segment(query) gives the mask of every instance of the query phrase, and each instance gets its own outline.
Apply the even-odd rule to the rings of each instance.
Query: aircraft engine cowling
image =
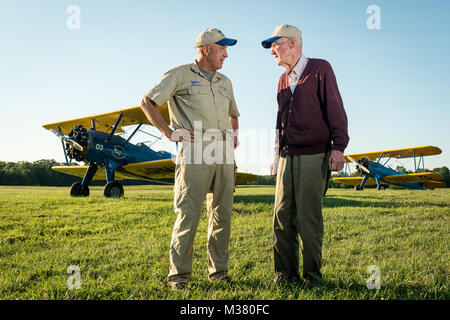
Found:
[[[65,146],[68,157],[77,161],[82,161],[87,151],[87,147],[89,143],[89,135],[86,129],[82,125],[78,125],[71,129],[71,130],[68,137],[76,142],[83,147],[83,151],[78,150],[73,147],[73,146],[66,142]]]
[[[358,160],[358,164],[364,167],[369,170],[370,164],[369,165],[369,160],[365,157],[361,158],[363,159]],[[358,166],[357,171],[359,173],[363,175],[366,172]]]

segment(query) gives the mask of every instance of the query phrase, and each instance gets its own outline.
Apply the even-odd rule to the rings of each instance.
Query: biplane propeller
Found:
[[[62,133],[56,130],[52,129],[50,129],[50,131],[60,138],[64,142],[66,142],[66,149],[72,148],[81,152],[83,152],[84,148],[77,142],[71,138],[69,137],[64,136]]]
[[[370,164],[369,163],[367,159],[368,158],[363,158],[357,162],[357,161],[352,158],[353,157],[348,156],[348,159],[357,166],[358,170],[359,173],[363,174],[364,172],[370,174],[370,172],[368,168]]]
[[[424,170],[424,156],[438,155],[443,151],[439,148],[434,146],[424,146],[420,147],[416,147],[373,152],[344,155],[346,164],[344,170],[344,177],[335,177],[331,180],[341,183],[354,186],[356,190],[363,190],[365,185],[376,185],[378,190],[383,190],[389,187],[389,184],[397,185],[413,189],[433,189],[446,187],[446,184],[438,180],[444,180],[442,175],[430,172],[418,172],[421,164]],[[415,169],[415,173],[408,174],[398,171],[386,166],[391,158],[410,158],[414,158]],[[354,163],[362,177],[349,177],[350,173],[349,163]],[[383,158],[388,158],[384,163],[380,163]],[[417,157],[419,160],[418,164],[416,161]]]
[[[44,128],[49,130],[61,139],[66,161],[66,166],[53,166],[53,170],[82,178],[71,186],[70,195],[78,197],[89,197],[89,185],[92,180],[107,180],[103,192],[105,197],[122,197],[124,193],[123,185],[117,180],[130,179],[136,179],[165,184],[172,184],[174,179],[175,164],[171,153],[163,151],[155,151],[144,143],[133,144],[129,141],[140,129],[143,124],[151,125],[139,106],[134,107],[103,114],[43,125]],[[251,174],[236,172],[236,185],[256,180],[256,176]],[[126,139],[117,134],[124,132],[123,127],[136,125],[131,135]],[[165,120],[169,123],[169,117],[167,104],[158,107]],[[72,160],[86,162],[86,166],[71,165]]]

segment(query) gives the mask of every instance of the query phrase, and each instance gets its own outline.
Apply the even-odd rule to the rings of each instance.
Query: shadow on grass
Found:
[[[324,201],[324,208],[347,207],[361,207],[384,208],[395,208],[406,207],[410,208],[419,207],[448,207],[448,204],[442,203],[423,202],[419,201],[415,202],[407,201],[408,202],[403,201],[399,202],[394,200],[388,201],[376,201],[380,198],[362,197],[358,197],[354,196],[355,199],[346,199],[350,196],[346,196],[346,198],[340,198],[339,196],[331,195],[326,195]]]
[[[448,204],[443,203],[417,202],[412,202],[382,201],[378,201],[379,198],[375,198],[365,197],[359,200],[355,196],[355,199],[348,199],[348,195],[344,198],[333,195],[326,195],[324,199],[324,208],[349,207],[361,207],[380,208],[419,207],[425,206],[428,207],[448,207]],[[275,197],[274,195],[234,195],[234,204],[254,204],[269,205],[273,206]]]
[[[325,196],[323,206],[325,208],[348,207],[370,207],[372,208],[376,207],[387,208],[391,208],[393,207],[393,203],[384,201],[383,202],[377,201],[363,200],[361,201],[335,197],[336,196]]]
[[[448,299],[448,294],[445,292],[437,292],[430,287],[414,285],[401,285],[397,286],[387,285],[382,285],[379,290],[374,289],[370,290],[365,284],[355,283],[348,284],[341,281],[324,281],[324,285],[322,287],[315,289],[314,293],[317,295],[326,295],[327,293],[331,293],[338,299],[342,298],[359,299],[379,300],[383,298],[386,300],[390,299],[405,300],[412,299],[410,300]]]
[[[233,279],[235,285],[229,286],[223,284],[219,286],[215,286],[216,289],[235,290],[246,292],[251,292],[257,295],[262,292],[273,291],[273,299],[284,300],[294,300],[307,298],[332,300],[335,299],[355,299],[378,300],[382,299],[389,300],[449,300],[449,294],[445,291],[436,291],[429,287],[413,285],[387,286],[383,286],[378,290],[369,290],[365,284],[355,283],[345,283],[341,281],[328,281],[324,280],[322,286],[312,289],[305,288],[301,282],[295,283],[286,283],[275,286],[272,281],[267,281],[267,279],[263,279],[239,280]],[[211,284],[203,284],[202,290],[212,290]]]
[[[239,203],[243,204],[252,203],[256,204],[273,205],[275,196],[273,195],[235,195],[234,198],[234,203],[239,204]]]

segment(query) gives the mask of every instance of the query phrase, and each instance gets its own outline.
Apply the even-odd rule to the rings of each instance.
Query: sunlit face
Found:
[[[209,44],[206,49],[208,53],[207,58],[208,63],[213,71],[215,71],[221,69],[223,65],[224,60],[228,57],[227,50],[227,46],[224,46],[216,44]]]
[[[280,38],[272,43],[271,46],[271,54],[275,56],[276,62],[278,66],[285,65],[288,61],[285,60],[288,58],[289,49],[288,42],[288,38]]]

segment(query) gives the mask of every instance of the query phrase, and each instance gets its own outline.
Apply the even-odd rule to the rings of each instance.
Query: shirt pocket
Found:
[[[189,99],[192,108],[204,108],[210,106],[211,100],[211,90],[209,86],[193,85],[191,85],[187,90],[188,99]]]
[[[221,86],[217,89],[216,99],[217,107],[222,111],[226,112],[227,117],[228,115],[231,102],[231,97],[227,89]]]
[[[175,95],[183,99],[188,99],[189,97],[189,93],[188,91],[192,84],[191,82],[185,82],[187,83],[183,83],[178,86]]]
[[[190,96],[203,95],[207,95],[211,93],[209,86],[195,85],[191,85],[188,89],[187,87],[187,92]]]

